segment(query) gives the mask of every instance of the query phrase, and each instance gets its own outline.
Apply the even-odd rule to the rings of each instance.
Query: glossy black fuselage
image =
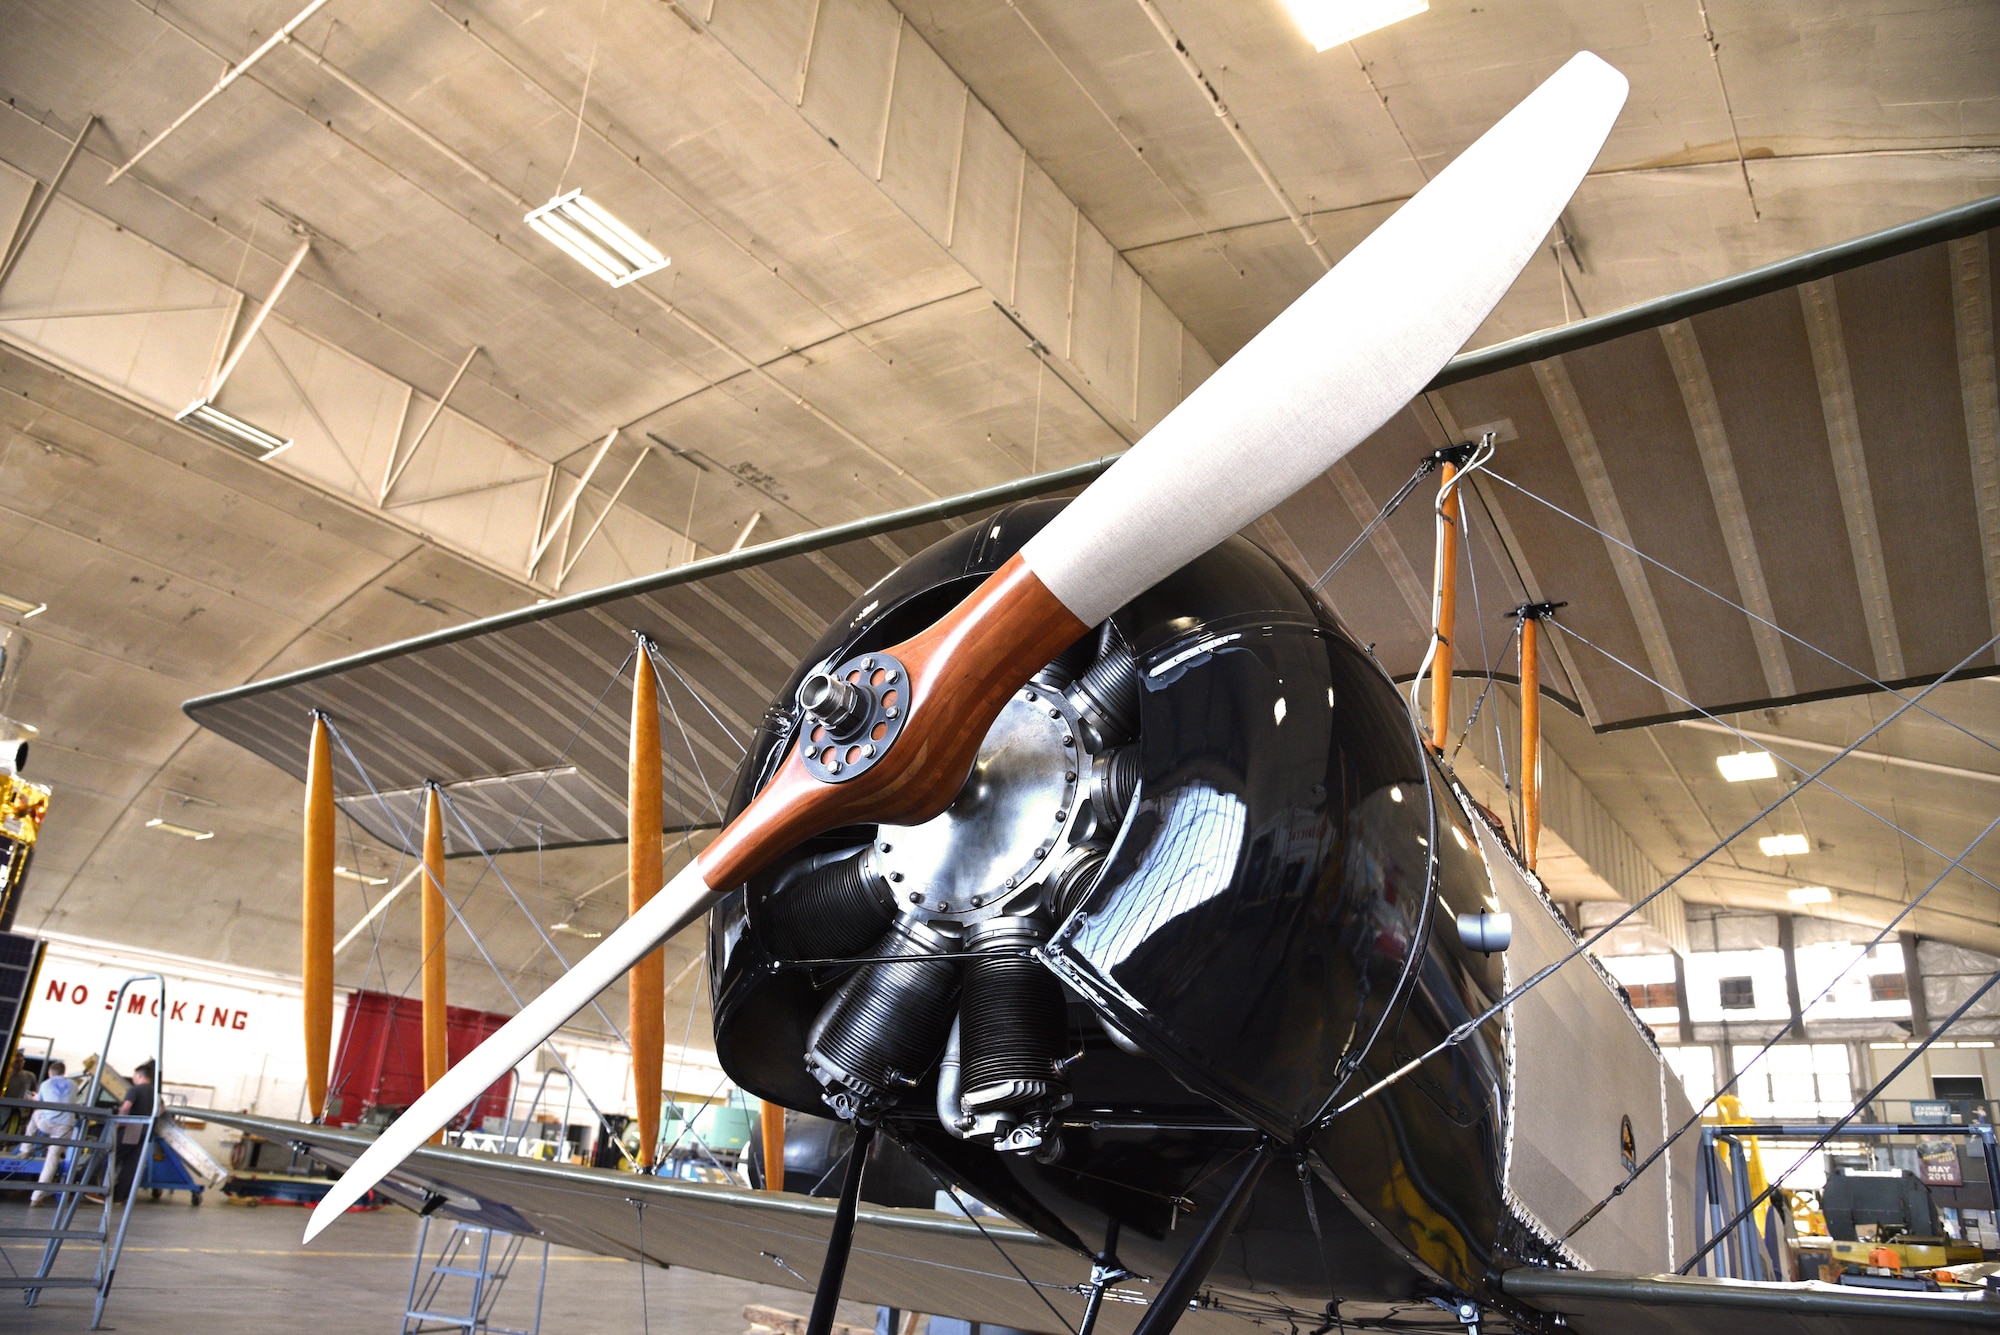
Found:
[[[1387,1299],[1443,1289],[1482,1297],[1520,1242],[1500,1190],[1506,1084],[1498,1021],[1384,1093],[1335,1118],[1332,1110],[1484,1008],[1498,992],[1498,962],[1460,946],[1454,915],[1484,909],[1490,886],[1462,802],[1415,733],[1408,709],[1378,665],[1280,565],[1248,542],[1233,538],[1116,612],[1114,621],[1139,663],[1141,778],[1101,878],[1042,954],[1067,987],[1074,1104],[1062,1114],[1062,1155],[1052,1164],[953,1138],[933,1113],[934,1076],[883,1117],[886,1130],[938,1173],[996,1208],[1087,1255],[1119,1221],[1121,1260],[1136,1273],[1165,1276],[1229,1181],[1229,1163],[1267,1134],[1290,1155],[1268,1174],[1210,1280],[1224,1289],[1265,1292],[1300,1310],[1318,1310],[1328,1298]],[[808,1029],[839,973],[786,966],[758,927],[756,884],[733,892],[710,918],[715,1036],[723,1067],[749,1092],[804,1112],[826,1111],[802,1060]],[[887,647],[929,624],[1013,553],[1062,503],[1018,505],[923,552],[857,600],[772,707],[737,785],[740,810],[791,744],[797,683],[815,663]],[[866,842],[872,830],[841,830],[809,843],[800,855]]]

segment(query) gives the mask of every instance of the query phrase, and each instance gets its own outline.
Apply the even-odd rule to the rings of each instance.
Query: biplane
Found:
[[[371,1185],[414,1207],[602,1252],[814,1289],[817,1330],[846,1296],[1034,1330],[1402,1329],[1879,1331],[2000,1326],[2000,1308],[1973,1297],[1723,1281],[1701,1263],[1737,1225],[1697,1209],[1696,1116],[1647,1029],[1536,876],[1531,734],[1519,811],[1484,804],[1451,767],[1449,683],[1511,610],[1526,716],[1546,694],[1603,730],[1861,690],[1897,693],[1994,668],[1986,485],[1997,480],[1992,328],[1998,199],[1449,361],[1547,232],[1623,103],[1623,79],[1581,55],[1493,130],[1123,457],[711,559],[187,702],[188,714],[308,783],[308,992],[313,984],[313,823],[337,804],[376,837],[415,856],[445,794],[481,852],[631,840],[633,915],[381,1135],[215,1115],[346,1171],[312,1222],[320,1230]],[[426,1147],[434,1133],[669,934],[706,920],[716,1050],[735,1083],[777,1108],[853,1124],[837,1200],[721,1187]],[[1008,1221],[862,1203],[876,1137]],[[1831,557],[1851,532],[1857,476],[1880,527],[1926,549]],[[1441,558],[1428,592],[1399,553],[1437,538]],[[707,840],[664,886],[662,838]],[[1432,473],[1443,479],[1431,506],[1380,505]],[[630,674],[632,724],[602,702]],[[663,707],[680,748],[658,746]]]

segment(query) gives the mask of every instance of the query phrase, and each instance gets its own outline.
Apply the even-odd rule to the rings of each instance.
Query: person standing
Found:
[[[77,1124],[76,1113],[57,1106],[44,1106],[36,1109],[27,1124],[26,1134],[33,1137],[66,1138],[73,1136]],[[36,1092],[36,1100],[43,1105],[62,1105],[71,1103],[75,1095],[75,1084],[66,1074],[66,1065],[60,1059],[47,1062],[44,1079]],[[45,1147],[44,1163],[38,1181],[43,1184],[53,1182],[67,1146],[51,1144]],[[30,1197],[30,1206],[39,1206],[51,1193],[38,1189]],[[22,1154],[27,1154],[29,1146],[22,1146]]]
[[[9,1069],[4,1089],[4,1097],[9,1100],[25,1101],[32,1098],[36,1085],[33,1074],[27,1068],[25,1055],[17,1052]],[[10,1107],[0,1121],[4,1121],[6,1134],[16,1134],[31,1114],[30,1110]]]
[[[129,1196],[136,1183],[141,1165],[140,1158],[146,1142],[146,1126],[129,1124],[118,1127],[117,1160],[114,1201],[123,1201]],[[153,1082],[156,1071],[155,1062],[149,1059],[136,1067],[126,1094],[118,1109],[118,1116],[150,1117],[154,1114],[156,1092]]]

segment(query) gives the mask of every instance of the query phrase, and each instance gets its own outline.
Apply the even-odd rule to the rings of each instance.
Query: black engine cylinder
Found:
[[[1139,710],[1139,678],[1135,660],[1111,623],[1107,622],[1100,640],[1100,650],[1096,661],[1078,677],[1068,691],[1068,697],[1106,745],[1115,745],[1131,740],[1137,733]]]
[[[961,1021],[963,1106],[970,1112],[1048,1104],[1068,1089],[1059,1068],[1067,1036],[1066,1008],[1061,986],[1049,969],[1026,953],[1048,937],[1049,927],[1037,919],[1005,916],[978,925],[968,939]]]
[[[959,966],[951,954],[955,941],[907,916],[898,920],[872,953],[885,959],[862,967],[843,985],[819,1016],[807,1053],[807,1065],[826,1090],[825,1101],[842,1116],[868,1116],[921,1081],[942,1052],[960,994]],[[910,956],[935,957],[911,961]]]
[[[867,847],[819,854],[789,869],[760,906],[759,924],[777,957],[785,959],[828,959],[853,957],[866,952],[882,939],[896,916],[887,883],[867,865]]]

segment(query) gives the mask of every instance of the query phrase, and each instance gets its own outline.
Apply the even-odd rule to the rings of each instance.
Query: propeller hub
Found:
[[[904,666],[892,656],[880,652],[855,657],[836,667],[819,669],[808,675],[798,690],[798,702],[804,714],[800,752],[808,772],[824,782],[843,782],[865,771],[883,755],[899,733],[908,712],[909,678]]]

